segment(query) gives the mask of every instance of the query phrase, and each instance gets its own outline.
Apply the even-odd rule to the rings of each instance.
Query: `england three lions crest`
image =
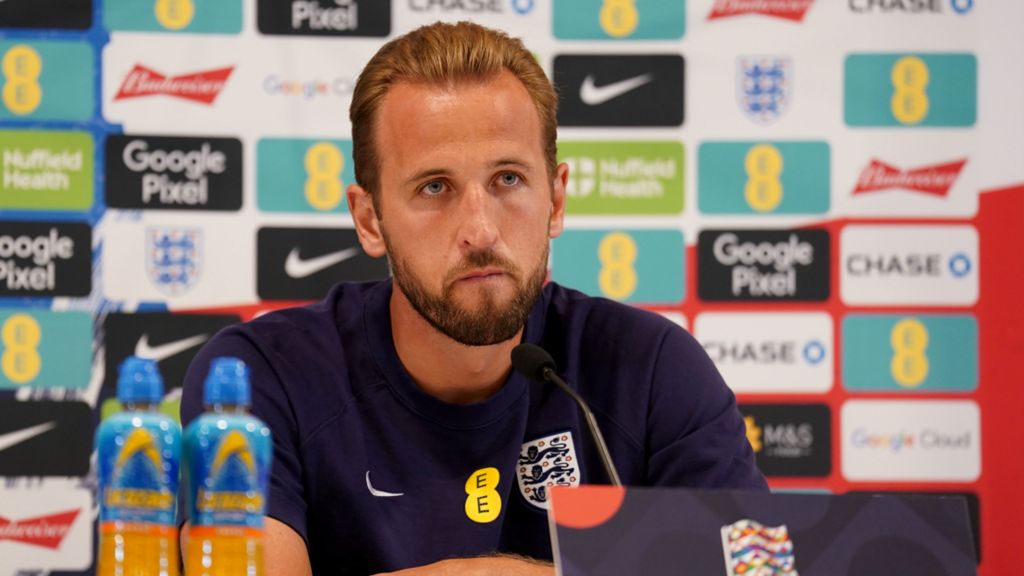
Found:
[[[759,124],[766,125],[776,121],[787,109],[792,98],[793,66],[790,58],[782,57],[740,57],[737,64],[737,96],[740,107],[748,117]]]
[[[170,296],[180,295],[190,289],[196,282],[200,273],[202,261],[202,234],[199,229],[179,228],[148,228],[146,232],[146,267],[148,279],[161,291]]]
[[[545,436],[523,443],[516,471],[516,476],[520,490],[525,500],[535,507],[546,510],[548,506],[549,490],[553,485],[575,487],[580,485],[580,469],[571,431],[566,431]]]

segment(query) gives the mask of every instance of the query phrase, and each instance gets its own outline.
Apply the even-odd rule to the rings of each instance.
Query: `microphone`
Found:
[[[528,343],[523,343],[512,349],[511,358],[513,368],[533,382],[543,384],[549,382],[555,385],[572,398],[583,413],[587,425],[595,444],[603,466],[613,486],[623,486],[614,467],[603,436],[592,412],[587,404],[555,371],[556,366],[552,357],[542,348],[536,345]]]

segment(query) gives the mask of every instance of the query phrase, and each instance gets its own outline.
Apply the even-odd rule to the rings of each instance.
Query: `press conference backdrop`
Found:
[[[130,353],[157,358],[168,386],[163,408],[176,415],[184,370],[199,347],[219,329],[265,311],[320,299],[335,282],[384,277],[387,265],[360,252],[343,196],[353,177],[348,107],[357,73],[383,41],[434,20],[472,19],[522,37],[560,89],[559,157],[571,166],[566,232],[552,244],[551,276],[562,284],[665,314],[696,334],[737,394],[759,465],[776,489],[842,492],[874,490],[964,494],[970,505],[985,575],[1017,567],[1020,416],[1019,253],[1024,227],[1024,68],[1019,59],[1024,8],[1016,1],[975,0],[0,0],[0,153],[3,157],[0,196],[0,573],[91,573],[94,562],[96,500],[91,438],[98,421],[117,409],[113,396],[116,366]]]

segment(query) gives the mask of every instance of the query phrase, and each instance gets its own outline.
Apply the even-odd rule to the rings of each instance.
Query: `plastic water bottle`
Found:
[[[176,518],[181,434],[179,423],[157,411],[163,395],[163,382],[154,361],[130,356],[119,367],[117,397],[125,409],[102,422],[96,436],[98,462],[99,538],[98,576],[175,576],[179,574]]]
[[[266,425],[247,411],[252,401],[248,367],[237,358],[215,358],[203,387],[206,411],[189,425],[184,436],[184,461],[188,500],[189,524],[185,538],[185,571],[188,576],[255,576],[263,574],[264,519],[268,477],[271,463],[271,433]]]

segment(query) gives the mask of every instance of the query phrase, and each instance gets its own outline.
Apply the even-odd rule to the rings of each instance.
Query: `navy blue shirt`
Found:
[[[213,357],[241,357],[252,368],[253,412],[273,429],[274,457],[267,514],[289,525],[305,539],[314,573],[363,574],[422,565],[446,558],[504,552],[546,559],[552,558],[546,511],[548,486],[608,482],[580,411],[568,396],[551,386],[538,385],[513,372],[499,391],[484,402],[467,405],[448,404],[420,390],[405,371],[393,345],[389,309],[392,280],[370,283],[337,285],[322,303],[275,312],[222,331],[197,354],[185,380],[181,421],[186,425],[201,412],[201,385]],[[735,400],[704,350],[688,333],[662,316],[548,283],[526,322],[524,341],[540,345],[552,355],[562,376],[589,402],[601,428],[624,485],[764,489]]]

